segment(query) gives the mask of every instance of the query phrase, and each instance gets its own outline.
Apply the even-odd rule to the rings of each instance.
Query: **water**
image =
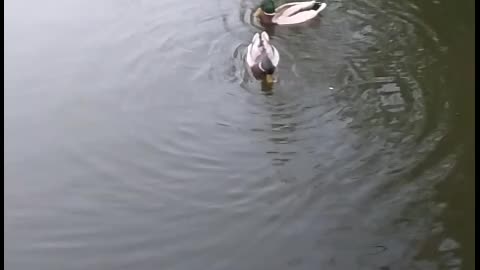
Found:
[[[6,269],[233,269],[474,269],[474,14],[474,0],[451,3],[447,1],[331,1],[322,16],[304,27],[272,28],[272,42],[281,52],[278,81],[272,93],[262,92],[260,84],[247,76],[241,59],[250,39],[259,28],[250,18],[258,0],[152,1],[106,0],[91,2],[77,0],[7,1],[5,5],[5,263]]]

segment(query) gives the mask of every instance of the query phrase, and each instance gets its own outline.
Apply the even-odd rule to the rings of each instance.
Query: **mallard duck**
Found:
[[[268,34],[264,30],[261,34],[257,33],[254,36],[251,42],[248,46],[246,56],[246,62],[252,73],[254,77],[258,80],[264,79],[269,84],[273,84],[273,75],[279,63],[280,57],[278,51],[274,46],[270,44],[270,39]]]
[[[326,8],[326,3],[322,3],[315,1],[297,2],[287,3],[276,8],[273,0],[264,0],[260,6],[255,13],[255,16],[259,18],[262,24],[290,25],[302,23],[312,19],[318,15],[322,10]]]

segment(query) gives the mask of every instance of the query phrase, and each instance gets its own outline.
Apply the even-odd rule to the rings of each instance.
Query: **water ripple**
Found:
[[[413,232],[429,227],[432,218],[407,210],[432,196],[432,186],[443,180],[454,167],[459,149],[451,141],[444,69],[440,58],[447,52],[434,31],[421,20],[417,6],[407,2],[367,0],[353,2],[330,1],[326,11],[307,26],[279,27],[268,30],[282,57],[278,70],[278,81],[271,93],[262,92],[261,84],[249,76],[244,64],[245,49],[254,33],[263,29],[251,17],[258,0],[216,1],[197,2],[105,1],[101,10],[112,10],[106,18],[96,11],[95,22],[101,22],[106,26],[96,32],[93,26],[73,28],[86,38],[67,56],[72,82],[60,85],[73,86],[67,96],[58,96],[44,105],[48,112],[35,117],[40,135],[33,137],[22,129],[32,120],[23,117],[18,126],[9,127],[10,138],[34,143],[40,155],[18,147],[25,157],[10,160],[9,178],[17,179],[20,186],[8,194],[8,204],[16,207],[16,213],[8,215],[9,243],[34,243],[26,246],[14,245],[8,252],[27,259],[26,266],[39,261],[44,269],[66,269],[74,254],[90,255],[91,260],[84,267],[151,269],[160,266],[175,269],[280,269],[294,266],[307,269],[322,265],[329,269],[371,269],[381,267],[375,258],[391,254],[383,259],[384,265],[394,264],[406,255],[412,262],[415,254],[406,253],[418,238]],[[453,239],[446,239],[438,246],[444,252],[457,248]],[[46,258],[60,253],[63,265],[52,268]],[[416,222],[400,221],[408,214],[417,217]],[[64,65],[53,65],[51,70],[63,73]],[[271,261],[249,258],[278,258],[281,253],[287,257]],[[32,161],[29,172],[19,166]],[[10,135],[17,130],[22,130],[18,137]],[[55,94],[68,87],[57,87]],[[53,176],[47,168],[56,168]],[[461,263],[450,258],[454,266]]]

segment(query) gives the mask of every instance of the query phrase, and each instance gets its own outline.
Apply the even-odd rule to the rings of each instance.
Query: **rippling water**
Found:
[[[268,29],[281,56],[277,83],[271,93],[263,92],[260,83],[250,78],[243,65],[244,51],[254,33],[262,29],[251,17],[258,0],[155,1],[105,0],[88,3],[80,0],[6,1],[5,24],[5,265],[7,269],[458,269],[474,268],[473,245],[474,130],[473,73],[471,38],[468,5],[454,15],[448,3],[405,1],[329,1],[327,9],[309,25]],[[437,14],[443,14],[451,26],[444,28]]]

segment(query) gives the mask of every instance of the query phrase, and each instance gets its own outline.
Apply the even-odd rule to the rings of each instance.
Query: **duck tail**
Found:
[[[315,1],[315,2],[312,8],[314,10],[319,10],[320,8],[320,11],[324,9],[326,7],[326,3],[318,1]]]

